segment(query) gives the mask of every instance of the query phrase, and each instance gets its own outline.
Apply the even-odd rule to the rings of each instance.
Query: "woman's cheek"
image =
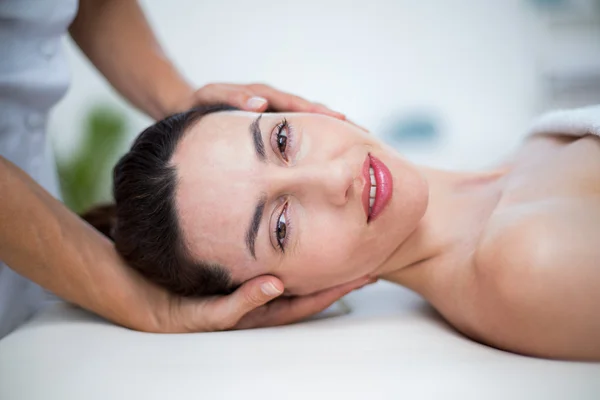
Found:
[[[345,272],[351,272],[354,268],[352,255],[352,251],[342,244],[338,242],[333,244],[326,253],[323,254],[320,264],[326,267],[328,271],[327,275],[332,275],[338,277],[340,271]]]

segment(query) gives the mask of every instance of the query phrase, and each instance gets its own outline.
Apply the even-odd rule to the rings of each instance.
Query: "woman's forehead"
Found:
[[[172,158],[172,162],[176,169],[180,181],[200,180],[210,178],[209,172],[216,174],[237,171],[244,161],[250,161],[247,156],[251,149],[249,145],[248,121],[252,121],[248,113],[230,112],[222,112],[205,116],[190,127],[177,145]]]
[[[257,195],[258,163],[251,147],[248,126],[253,117],[247,113],[236,115],[209,115],[193,126],[178,146],[173,157],[173,164],[177,171],[178,181],[175,198],[175,204],[184,238],[193,254],[200,258],[226,265],[245,265],[248,261],[245,246],[245,229],[252,212],[254,200]]]
[[[191,125],[183,136],[174,153],[173,158],[175,162],[179,156],[186,155],[186,151],[192,145],[194,145],[194,151],[199,151],[203,148],[208,149],[213,145],[226,138],[229,141],[232,137],[245,135],[248,131],[248,126],[253,117],[256,118],[257,114],[253,113],[238,111],[227,111],[210,114],[203,117]],[[230,145],[235,145],[235,142],[229,142]]]

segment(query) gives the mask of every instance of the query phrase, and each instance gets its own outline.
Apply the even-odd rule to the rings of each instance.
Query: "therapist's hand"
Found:
[[[345,120],[345,115],[335,111],[331,110],[322,104],[311,102],[300,97],[284,92],[278,90],[264,84],[239,84],[211,83],[186,96],[177,107],[180,112],[196,106],[220,103],[228,104],[246,111],[263,112],[269,110],[282,112],[286,111],[293,112],[303,112],[324,114],[338,119]]]
[[[203,299],[188,299],[174,298],[172,306],[169,311],[170,315],[165,322],[172,326],[161,326],[158,330],[164,332],[177,332],[186,331],[191,332],[254,328],[289,324],[306,318],[324,310],[345,295],[374,281],[366,277],[312,294],[303,296],[276,298],[283,293],[283,284],[278,278],[271,276],[261,276],[246,282],[232,294],[225,296],[215,296]]]

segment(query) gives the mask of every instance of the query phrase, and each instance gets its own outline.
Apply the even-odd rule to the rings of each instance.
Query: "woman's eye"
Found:
[[[286,236],[287,228],[287,223],[285,215],[286,207],[284,207],[278,219],[276,227],[276,235],[277,241],[279,246],[282,251],[284,250],[284,245]]]
[[[288,133],[288,126],[287,121],[284,120],[280,125],[277,132],[276,136],[276,140],[278,148],[283,158],[287,161],[286,149],[287,145]]]

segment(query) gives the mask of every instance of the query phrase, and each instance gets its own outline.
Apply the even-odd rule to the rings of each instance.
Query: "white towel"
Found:
[[[600,105],[594,105],[581,108],[569,110],[559,110],[548,113],[535,120],[530,129],[530,134],[561,134],[575,136],[583,136],[587,134],[592,134],[600,137]]]

